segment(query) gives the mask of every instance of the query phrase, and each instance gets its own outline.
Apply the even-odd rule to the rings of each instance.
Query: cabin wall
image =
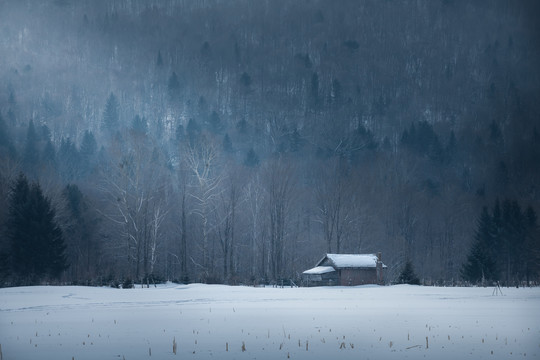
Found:
[[[319,274],[304,274],[303,277],[304,286],[312,287],[313,286],[334,286],[339,284],[338,273],[334,271],[329,273]]]
[[[378,284],[377,272],[376,268],[358,269],[359,268],[340,269],[339,285],[344,286],[351,286],[369,284]]]

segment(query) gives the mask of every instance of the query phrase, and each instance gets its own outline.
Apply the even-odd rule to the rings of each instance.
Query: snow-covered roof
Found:
[[[335,269],[331,266],[318,266],[311,269],[304,271],[303,274],[310,275],[318,275],[335,271]]]
[[[336,268],[372,268],[376,267],[377,263],[377,256],[374,254],[327,254],[317,265],[319,266],[323,264],[326,265],[332,265]],[[383,267],[387,267],[384,264]],[[330,261],[325,261],[328,259]]]

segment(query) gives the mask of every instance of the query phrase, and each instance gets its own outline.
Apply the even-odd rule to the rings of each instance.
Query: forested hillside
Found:
[[[29,281],[16,272],[13,263],[15,186],[22,173],[50,202],[64,241],[68,269],[62,273],[61,281],[93,284],[149,278],[207,282],[246,283],[296,279],[326,253],[382,253],[389,281],[397,280],[403,265],[410,260],[421,282],[446,283],[484,278],[473,251],[481,246],[494,260],[491,278],[507,282],[538,280],[540,265],[540,243],[536,213],[540,206],[540,8],[536,1],[493,0],[488,2],[456,0],[417,1],[199,0],[89,0],[0,1],[0,170],[1,282],[9,284]],[[507,207],[507,217],[496,213],[500,203]],[[498,239],[490,251],[490,239]]]

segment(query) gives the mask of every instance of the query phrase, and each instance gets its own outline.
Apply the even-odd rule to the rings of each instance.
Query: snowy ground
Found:
[[[493,288],[446,288],[407,286],[379,286],[308,288],[261,288],[170,284],[148,289],[125,289],[74,287],[29,287],[0,289],[0,342],[3,360],[24,359],[244,359],[493,359],[540,358],[540,288],[502,288],[504,296],[492,296]],[[172,351],[176,341],[176,356]]]

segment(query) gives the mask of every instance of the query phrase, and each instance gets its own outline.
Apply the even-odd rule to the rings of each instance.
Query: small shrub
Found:
[[[130,277],[126,278],[125,278],[122,284],[122,288],[125,289],[129,289],[134,288],[134,284]]]

